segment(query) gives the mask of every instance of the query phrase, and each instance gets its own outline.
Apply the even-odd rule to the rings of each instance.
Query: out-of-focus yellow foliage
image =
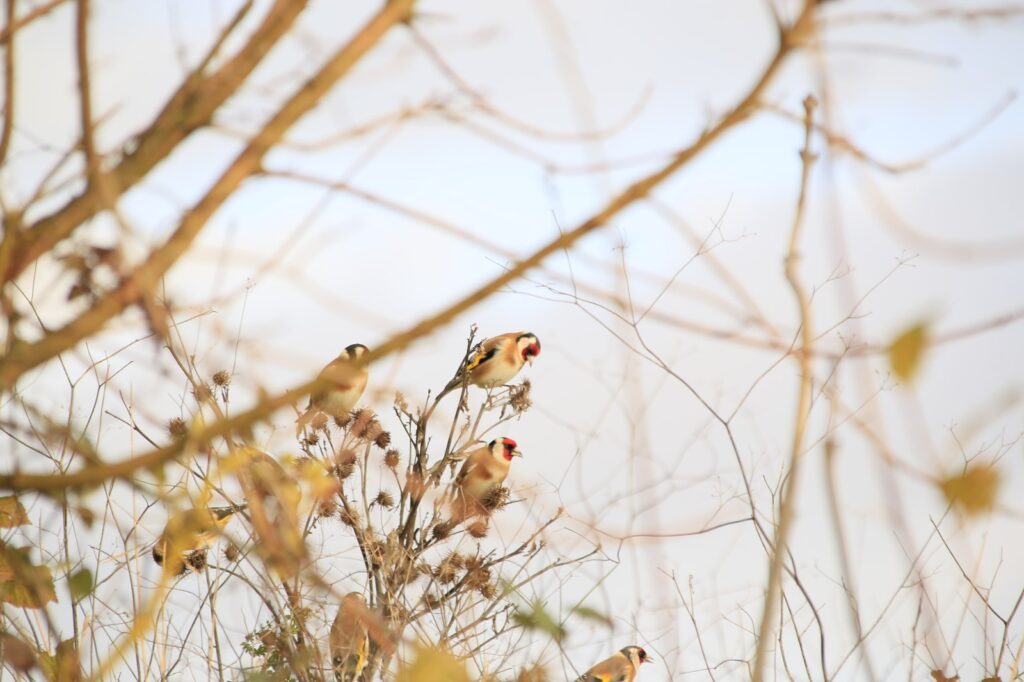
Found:
[[[919,322],[901,333],[889,346],[888,357],[892,371],[900,380],[909,381],[915,376],[919,368],[925,350],[929,342],[929,332],[928,325],[923,322]]]
[[[59,643],[54,655],[43,653],[40,658],[40,666],[48,682],[77,682],[82,679],[81,669],[78,656],[72,639],[68,639]]]
[[[413,662],[400,670],[396,682],[471,682],[463,664],[447,652],[436,648],[420,647]]]
[[[14,496],[0,497],[0,528],[10,528],[22,525],[26,525],[30,522],[26,510]]]
[[[17,673],[26,673],[36,666],[36,654],[34,648],[11,634],[0,634],[0,661],[6,666],[12,669]]]
[[[37,566],[32,564],[28,556],[28,550],[0,545],[0,601],[24,608],[42,608],[48,603],[57,601],[52,575],[49,568],[44,565]]]
[[[940,481],[939,486],[946,499],[964,513],[970,515],[982,513],[991,510],[995,505],[999,487],[1001,481],[999,473],[994,466],[984,465],[971,465],[963,472]]]

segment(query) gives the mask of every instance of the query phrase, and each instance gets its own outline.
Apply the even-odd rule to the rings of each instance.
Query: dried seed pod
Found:
[[[229,386],[231,379],[231,374],[226,370],[221,370],[212,375],[212,382],[215,386],[222,387]]]
[[[339,518],[346,526],[355,527],[359,524],[359,516],[356,511],[344,508],[341,508],[339,514]]]
[[[390,509],[394,507],[394,499],[390,492],[381,489],[375,499],[374,503],[386,509]]]
[[[317,516],[324,518],[329,518],[335,516],[338,512],[338,504],[332,499],[324,498],[320,500],[317,506]]]
[[[167,428],[170,435],[175,439],[182,438],[188,434],[188,426],[183,419],[176,417],[169,420]]]
[[[492,583],[487,583],[478,587],[478,591],[486,600],[493,600],[497,597],[498,591],[497,587]]]
[[[505,506],[508,502],[510,497],[510,492],[508,488],[504,487],[495,487],[488,491],[481,500],[482,505],[487,511],[491,512],[499,510]]]
[[[391,436],[389,432],[382,430],[376,437],[374,440],[376,446],[381,449],[387,449],[391,443]]]
[[[394,449],[388,449],[384,457],[384,462],[387,467],[394,469],[400,464],[400,455],[398,451]]]
[[[467,531],[473,538],[480,539],[484,538],[488,534],[489,527],[486,521],[482,520],[478,520],[467,526]]]
[[[435,540],[444,540],[450,536],[452,529],[452,524],[447,521],[443,521],[434,525],[431,532]]]

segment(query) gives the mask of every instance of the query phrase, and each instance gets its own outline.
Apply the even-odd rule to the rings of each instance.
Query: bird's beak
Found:
[[[648,654],[642,662],[643,663],[653,663],[654,661],[652,657]]]
[[[526,358],[526,362],[532,366],[532,365],[534,361],[534,357],[531,355],[527,355]]]
[[[513,451],[512,449],[511,455],[514,457],[523,457],[522,453],[518,449],[514,449]]]

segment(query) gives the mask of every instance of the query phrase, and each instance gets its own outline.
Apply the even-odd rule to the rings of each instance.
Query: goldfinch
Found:
[[[204,507],[187,509],[173,513],[168,519],[164,529],[152,549],[152,555],[155,562],[163,567],[165,571],[174,575],[182,575],[191,568],[199,569],[205,566],[206,552],[216,539],[219,531],[228,521],[232,515],[243,507],[209,508]]]
[[[486,446],[476,449],[467,456],[455,480],[456,489],[453,522],[457,523],[471,516],[485,515],[489,513],[488,497],[495,489],[499,488],[507,477],[512,459],[523,454],[518,449],[515,441],[505,436],[491,441]]]
[[[640,667],[644,663],[653,661],[642,647],[633,645],[623,648],[612,656],[596,664],[586,672],[575,680],[575,682],[634,682]]]
[[[352,592],[344,596],[330,630],[329,642],[333,669],[337,682],[355,682],[368,664],[369,640],[367,624],[368,611],[363,594]]]
[[[242,446],[236,451],[239,481],[250,507],[257,501],[264,504],[271,500],[276,500],[276,504],[291,511],[293,516],[300,500],[301,491],[295,479],[287,473],[280,463],[269,454],[251,446]]]
[[[363,344],[353,344],[346,347],[342,353],[330,363],[319,373],[318,378],[329,382],[333,387],[311,395],[307,408],[297,419],[296,436],[301,435],[303,429],[318,414],[323,413],[331,417],[340,417],[352,410],[365,390],[368,378],[368,371],[366,367],[356,368],[353,363],[369,351]]]
[[[492,388],[507,383],[517,375],[525,363],[532,363],[534,358],[540,354],[541,345],[537,337],[529,332],[515,332],[501,335],[483,341],[441,393],[442,396],[461,386],[464,381],[479,387]]]

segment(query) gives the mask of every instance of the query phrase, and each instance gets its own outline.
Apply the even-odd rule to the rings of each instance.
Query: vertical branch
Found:
[[[88,59],[88,34],[89,0],[77,0],[76,7],[76,43],[75,47],[79,80],[79,88],[81,141],[86,163],[86,182],[90,184],[96,181],[97,162],[93,138],[92,119],[91,80]]]
[[[799,310],[801,343],[797,351],[801,376],[796,407],[794,431],[789,461],[789,471],[785,479],[780,502],[778,523],[766,589],[765,603],[757,636],[756,651],[752,674],[752,682],[762,682],[764,662],[768,647],[772,618],[779,592],[787,539],[791,527],[804,440],[808,420],[812,389],[811,361],[814,336],[811,326],[809,297],[799,278],[798,266],[801,255],[798,248],[803,225],[810,171],[816,156],[809,150],[813,131],[813,114],[817,103],[813,96],[809,95],[804,99],[805,125],[804,144],[800,154],[802,162],[800,191],[785,260],[785,276],[793,292]]]
[[[15,92],[15,73],[14,54],[15,44],[14,39],[16,31],[11,28],[15,25],[16,0],[5,0],[5,13],[9,33],[9,37],[4,54],[4,118],[2,130],[0,130],[0,168],[2,168],[6,160],[13,128]]]

